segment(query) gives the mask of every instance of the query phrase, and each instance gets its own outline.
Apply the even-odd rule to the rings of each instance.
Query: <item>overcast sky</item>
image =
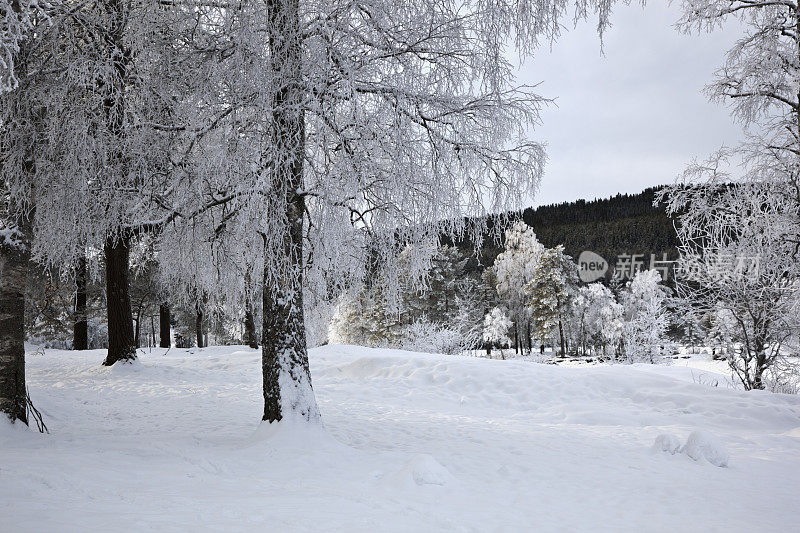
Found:
[[[724,54],[739,34],[738,27],[729,27],[713,34],[687,35],[678,33],[672,26],[679,16],[678,8],[661,5],[665,0],[651,0],[645,8],[639,6],[617,7],[612,18],[613,26],[605,36],[603,57],[593,20],[563,34],[552,50],[542,49],[522,66],[518,81],[525,83],[542,82],[538,90],[543,96],[556,98],[556,105],[544,110],[544,124],[530,134],[531,138],[546,143],[549,160],[539,194],[529,204],[539,205],[583,198],[605,197],[621,192],[638,192],[649,186],[670,183],[693,157],[704,157],[724,144],[733,146],[741,137],[741,128],[731,120],[726,106],[710,103],[701,91],[723,61]]]

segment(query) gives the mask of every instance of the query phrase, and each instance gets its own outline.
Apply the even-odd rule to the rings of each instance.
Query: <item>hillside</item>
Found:
[[[620,254],[641,254],[646,266],[650,264],[651,254],[655,255],[656,260],[661,260],[665,255],[669,260],[676,259],[678,242],[673,222],[666,214],[664,208],[652,205],[658,188],[649,188],[637,194],[620,194],[606,199],[582,200],[525,209],[521,214],[512,214],[513,218],[521,216],[523,221],[533,228],[539,240],[549,248],[563,243],[566,252],[576,260],[582,251],[589,250],[599,254],[613,267]],[[483,249],[481,263],[485,266],[491,265],[495,258],[502,250],[502,246],[486,238]],[[471,249],[473,245],[468,241],[458,242],[459,247]]]
[[[564,243],[567,253],[577,259],[581,251],[588,250],[596,252],[612,264],[619,254],[643,254],[648,262],[651,254],[660,259],[664,253],[670,259],[677,257],[677,235],[672,221],[662,207],[653,207],[656,188],[649,188],[636,195],[619,194],[610,198],[588,201],[584,200],[526,209],[522,214],[522,219],[533,228],[542,243],[549,247]]]

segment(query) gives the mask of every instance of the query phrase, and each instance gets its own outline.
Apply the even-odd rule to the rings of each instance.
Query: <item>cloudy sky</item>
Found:
[[[739,33],[740,29],[731,26],[713,34],[687,35],[678,33],[672,26],[680,12],[664,0],[651,0],[645,8],[639,6],[617,7],[612,20],[614,25],[605,36],[603,57],[595,28],[596,21],[579,24],[577,28],[563,34],[551,51],[545,48],[521,67],[519,82],[541,84],[538,90],[544,96],[556,98],[556,104],[543,112],[544,124],[531,133],[531,138],[546,143],[549,161],[539,194],[529,204],[538,205],[584,198],[606,197],[621,192],[637,192],[648,186],[671,182],[693,157],[703,157],[724,144],[733,145],[741,138],[740,127],[731,120],[726,106],[710,103],[701,91]]]

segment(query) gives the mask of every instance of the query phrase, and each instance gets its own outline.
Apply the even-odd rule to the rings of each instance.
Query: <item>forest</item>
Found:
[[[789,530],[796,525],[800,388],[800,7],[795,0],[680,0],[669,4],[673,28],[690,39],[723,33],[732,40],[703,92],[740,130],[740,140],[701,157],[685,149],[686,164],[673,181],[632,194],[530,207],[548,174],[547,140],[534,135],[558,97],[522,79],[519,68],[588,23],[600,62],[620,10],[654,8],[632,0],[0,0],[0,529],[12,531],[526,531],[539,524],[547,531]],[[655,66],[645,75],[631,70],[630,80],[659,84]],[[649,101],[646,127],[661,130]]]

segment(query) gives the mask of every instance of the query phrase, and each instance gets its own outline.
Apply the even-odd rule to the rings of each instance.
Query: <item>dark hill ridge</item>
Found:
[[[669,260],[676,259],[678,242],[673,222],[667,215],[663,207],[652,205],[658,188],[649,188],[637,194],[618,194],[610,198],[590,200],[580,200],[525,209],[521,214],[522,220],[533,228],[540,241],[549,248],[563,243],[566,252],[576,261],[583,250],[591,250],[606,259],[613,268],[619,255],[641,254],[646,269],[650,266],[651,254],[660,261],[665,254]],[[485,266],[490,266],[502,248],[487,238],[481,254],[481,263]],[[472,243],[459,241],[458,246],[464,248],[472,248]],[[512,218],[519,218],[520,214],[513,214]]]
[[[667,215],[663,206],[657,207],[653,205],[657,188],[649,188],[638,194],[619,194],[611,198],[588,201],[581,200],[525,209],[522,214],[522,219],[533,228],[541,242],[549,247],[564,243],[566,252],[576,260],[582,250],[590,250],[599,254],[613,265],[620,254],[643,254],[648,264],[652,253],[660,260],[665,252],[670,260],[676,258],[678,242],[673,222]]]

